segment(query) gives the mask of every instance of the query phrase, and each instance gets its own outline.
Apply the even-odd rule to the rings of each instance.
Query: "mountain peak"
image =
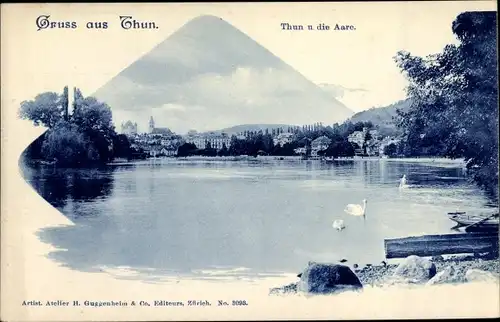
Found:
[[[222,21],[225,22],[222,18],[217,16],[211,15],[201,15],[199,16],[198,16],[189,21],[188,23],[209,23],[218,22]]]
[[[240,35],[244,34],[228,22],[221,18],[213,15],[202,15],[192,19],[188,21],[175,33],[171,36],[179,35],[183,35],[187,31],[198,34],[201,33],[205,35],[210,34],[223,32],[227,37],[227,33],[237,34]]]
[[[241,31],[219,17],[208,15],[203,15],[190,20],[177,31],[146,54],[133,63],[95,93],[96,98],[107,102],[112,108],[115,122],[130,119],[145,125],[151,114],[161,124],[176,131],[184,131],[193,127],[201,131],[213,128],[225,128],[236,124],[261,123],[280,124],[308,124],[318,122],[331,123],[345,119],[353,113],[345,106]]]

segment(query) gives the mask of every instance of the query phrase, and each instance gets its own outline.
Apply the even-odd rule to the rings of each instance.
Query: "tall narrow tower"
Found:
[[[155,127],[155,125],[153,117],[151,115],[149,122],[149,133],[152,133]]]

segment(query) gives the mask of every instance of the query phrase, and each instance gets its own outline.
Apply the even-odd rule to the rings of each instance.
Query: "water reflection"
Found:
[[[93,201],[95,199],[104,198],[112,194],[113,186],[113,176],[114,168],[106,167],[95,169],[82,169],[58,168],[48,165],[36,165],[32,166],[22,165],[21,170],[22,174],[26,181],[47,201],[56,208],[61,209],[65,207],[68,203],[75,202]]]
[[[75,226],[46,228],[39,232],[39,238],[63,250],[51,253],[50,258],[73,269],[84,271],[99,271],[104,267],[128,267],[139,272],[138,278],[144,279],[154,275],[186,275],[206,278],[212,276],[207,270],[223,271],[228,276],[272,275],[299,271],[309,260],[335,261],[343,257],[360,264],[379,262],[384,256],[383,239],[421,233],[447,233],[454,224],[444,214],[461,206],[473,211],[485,209],[487,201],[479,190],[468,184],[459,166],[442,166],[422,163],[375,161],[338,161],[332,162],[279,160],[274,161],[207,162],[148,160],[131,164],[93,169],[57,169],[50,166],[22,167],[24,177],[43,198],[75,222]],[[347,203],[360,203],[365,197],[368,201],[366,222],[344,215],[343,210]],[[348,227],[341,232],[335,231],[331,226],[334,219],[343,219]],[[399,180],[404,173],[407,177],[410,188],[403,192],[398,190]]]

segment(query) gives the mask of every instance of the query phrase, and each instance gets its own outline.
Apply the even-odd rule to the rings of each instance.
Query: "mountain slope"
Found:
[[[383,107],[372,108],[355,114],[349,120],[354,123],[359,122],[365,122],[369,121],[373,123],[377,127],[385,134],[390,135],[397,133],[399,131],[397,128],[393,117],[397,116],[397,110],[400,109],[403,111],[407,111],[410,106],[410,100],[402,100],[393,104]]]
[[[157,123],[177,130],[221,128],[231,126],[235,124],[264,123],[310,124],[316,122],[332,123],[336,121],[342,121],[353,114],[348,108],[249,37],[220,18],[212,16],[201,16],[190,21],[148,53],[129,66],[97,91],[94,96],[106,102],[111,106],[116,123],[133,118],[143,126],[152,114]]]

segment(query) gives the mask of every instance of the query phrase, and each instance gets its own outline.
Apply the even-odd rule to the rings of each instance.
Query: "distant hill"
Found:
[[[402,100],[384,107],[376,107],[354,114],[349,120],[354,123],[359,122],[365,122],[370,121],[378,128],[382,135],[396,135],[399,131],[396,126],[393,117],[397,115],[397,108],[407,112],[410,105],[409,100]],[[229,135],[240,133],[246,131],[258,131],[260,130],[265,131],[266,128],[270,130],[274,128],[279,128],[281,127],[285,129],[289,126],[295,126],[288,124],[242,124],[219,130],[210,131],[210,132],[219,133],[223,132]]]
[[[210,132],[219,133],[223,132],[229,134],[227,135],[237,134],[246,131],[257,131],[261,130],[264,131],[267,129],[271,130],[277,128],[284,128],[286,131],[286,128],[290,126],[294,126],[295,125],[283,124],[242,124],[219,130],[209,131]]]
[[[369,121],[379,128],[380,132],[384,135],[393,135],[399,132],[393,119],[393,117],[397,116],[397,110],[407,111],[410,106],[410,100],[402,100],[393,104],[383,107],[376,107],[354,114],[349,120],[354,123],[359,122],[365,122]]]

